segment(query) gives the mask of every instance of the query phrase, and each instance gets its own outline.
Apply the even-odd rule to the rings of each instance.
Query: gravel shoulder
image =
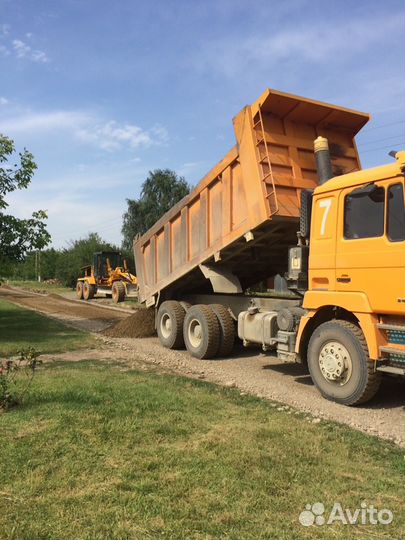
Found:
[[[385,376],[379,393],[370,403],[357,407],[345,407],[323,399],[313,385],[309,375],[303,366],[296,364],[285,364],[269,354],[262,354],[259,349],[251,348],[235,347],[232,358],[220,360],[197,360],[184,351],[175,351],[164,349],[156,337],[142,338],[114,338],[99,334],[100,350],[91,352],[92,358],[117,360],[125,362],[130,367],[139,367],[143,363],[146,369],[152,368],[206,380],[214,383],[237,388],[242,392],[251,394],[278,402],[280,407],[297,409],[308,413],[314,423],[324,420],[341,422],[366,433],[390,440],[405,448],[405,417],[404,413],[405,395],[405,380],[401,378]],[[72,302],[56,295],[40,296],[29,293],[11,290],[0,287],[0,297],[42,313],[84,330],[99,332],[131,314],[99,306]],[[77,360],[77,352],[63,354],[63,360]],[[80,350],[81,359],[86,357],[84,352]]]

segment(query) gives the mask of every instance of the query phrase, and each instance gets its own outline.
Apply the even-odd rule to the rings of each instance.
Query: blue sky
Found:
[[[77,0],[0,0],[0,131],[15,139],[18,148],[26,147],[34,153],[39,168],[29,189],[9,196],[10,212],[26,218],[36,209],[47,209],[54,247],[64,247],[69,240],[85,236],[89,231],[97,231],[107,240],[119,243],[125,199],[139,197],[140,187],[150,169],[168,167],[183,175],[193,185],[235,144],[231,118],[246,104],[253,102],[268,87],[372,113],[372,120],[357,139],[364,168],[389,162],[388,151],[405,147],[405,9],[403,0],[367,1],[269,0],[133,1]]]

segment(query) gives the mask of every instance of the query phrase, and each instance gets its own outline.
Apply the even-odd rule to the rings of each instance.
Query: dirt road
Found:
[[[242,392],[274,400],[280,403],[279,407],[293,408],[309,413],[309,420],[316,423],[325,420],[339,421],[364,432],[394,441],[405,448],[405,417],[404,412],[405,380],[386,376],[377,397],[368,404],[358,407],[346,407],[327,401],[321,397],[314,387],[306,370],[301,365],[280,363],[276,358],[260,353],[259,349],[244,349],[240,346],[235,348],[232,358],[221,360],[198,360],[193,358],[184,351],[173,351],[162,348],[156,338],[132,339],[114,339],[100,335],[101,348],[99,352],[93,352],[92,356],[99,354],[99,358],[111,358],[124,361],[130,365],[137,365],[141,362],[190,377],[203,379],[230,387],[236,387]],[[39,297],[30,293],[10,291],[0,287],[0,297],[59,319],[72,325],[87,330],[98,331],[128,315],[124,312],[67,300],[54,295]]]
[[[54,317],[67,323],[85,330],[96,332],[102,331],[113,323],[128,316],[127,312],[114,308],[107,309],[98,305],[68,299],[55,294],[45,295],[12,288],[3,285],[0,289],[0,298],[39,312],[49,316]]]

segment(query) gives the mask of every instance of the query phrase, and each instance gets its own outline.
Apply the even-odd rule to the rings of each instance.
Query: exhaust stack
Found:
[[[332,165],[330,156],[328,140],[324,137],[318,136],[314,143],[314,148],[317,171],[318,176],[319,184],[323,184],[327,181],[333,177]]]

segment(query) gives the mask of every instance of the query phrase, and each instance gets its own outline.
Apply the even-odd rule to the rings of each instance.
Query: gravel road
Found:
[[[385,376],[379,393],[370,403],[357,407],[346,407],[323,399],[314,387],[306,370],[301,365],[280,363],[275,357],[261,353],[259,349],[253,348],[245,349],[240,346],[235,347],[232,358],[221,360],[198,360],[193,358],[184,351],[173,351],[162,348],[155,337],[142,339],[114,338],[99,335],[100,342],[100,358],[110,358],[123,359],[130,364],[139,365],[139,361],[190,377],[202,379],[226,386],[238,388],[241,392],[252,394],[279,402],[279,407],[291,407],[308,413],[313,416],[313,422],[319,422],[323,419],[341,422],[361,431],[393,441],[400,446],[405,447],[405,417],[404,413],[405,395],[405,379]],[[40,296],[0,287],[0,297],[46,314],[80,328],[97,332],[128,315],[121,311],[67,300],[56,295]]]

